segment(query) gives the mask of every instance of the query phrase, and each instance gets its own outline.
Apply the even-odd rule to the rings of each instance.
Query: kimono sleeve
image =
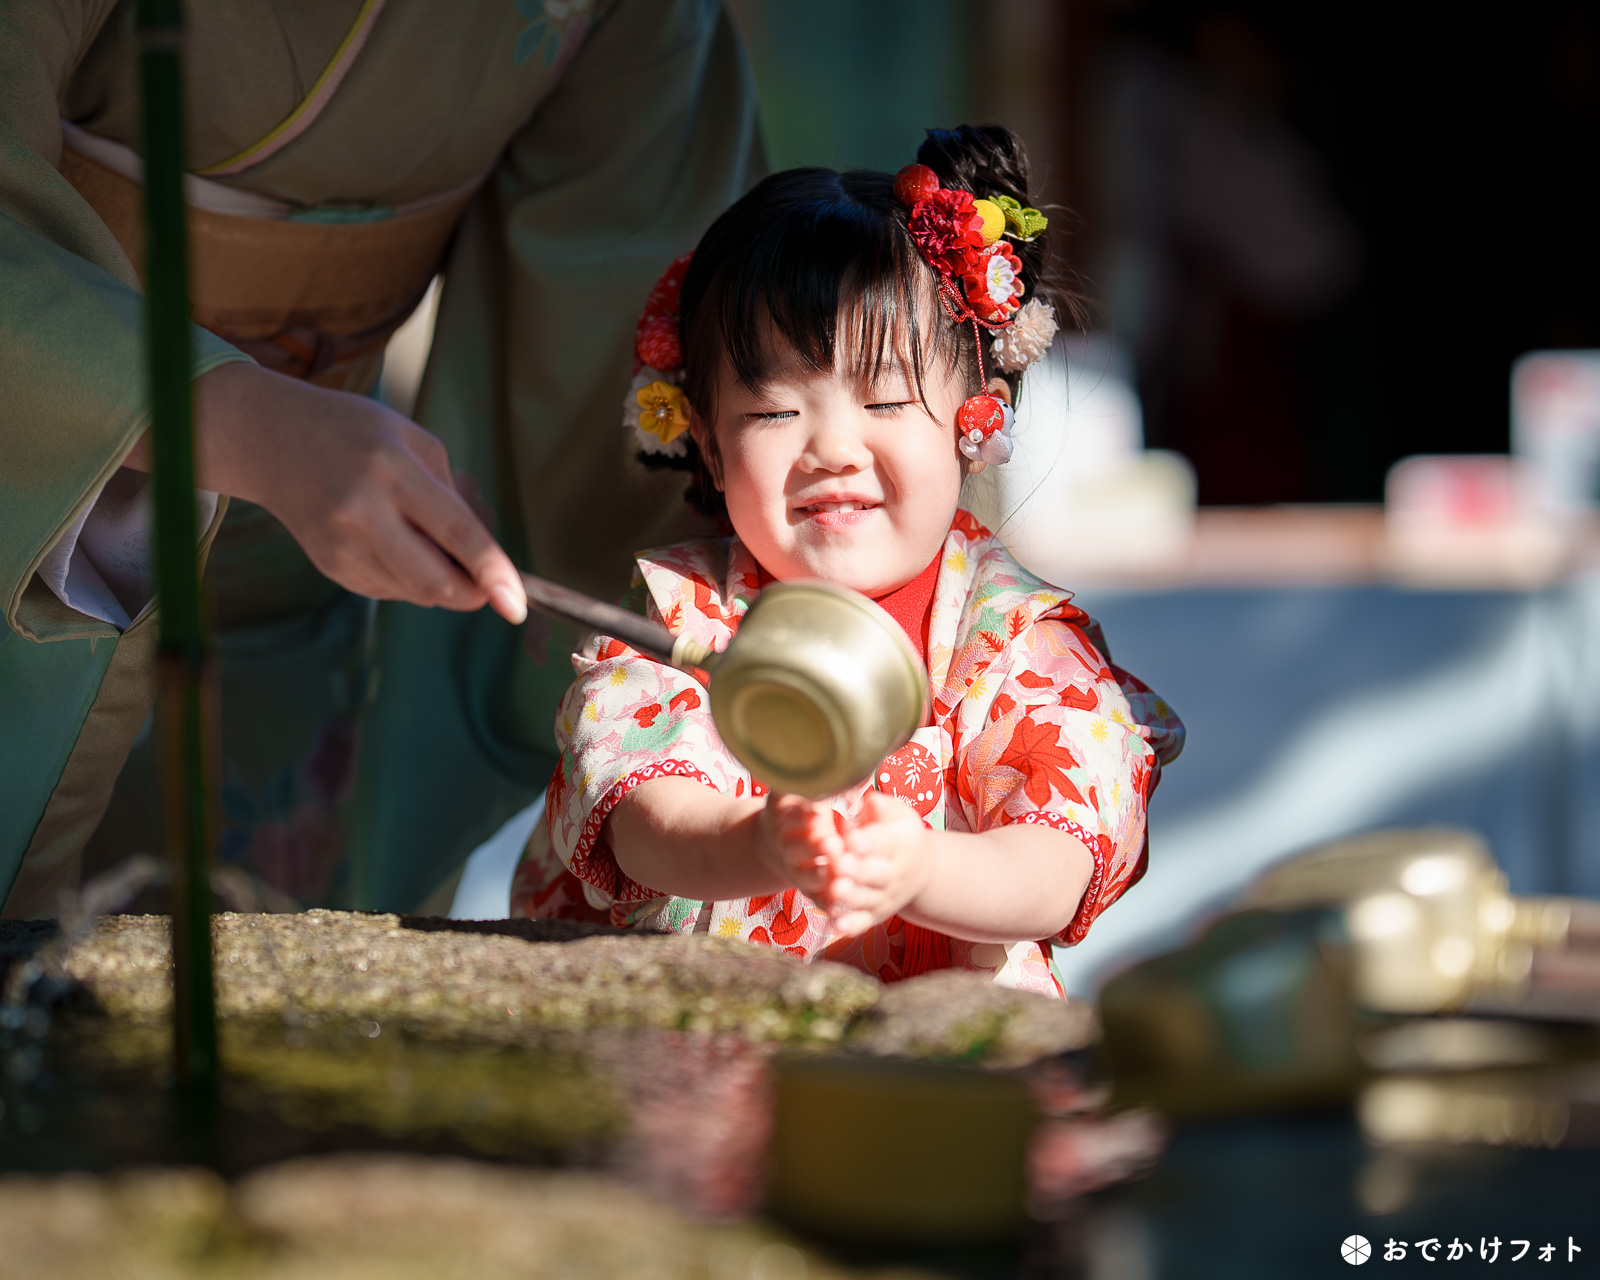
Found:
[[[1008,669],[979,723],[962,725],[957,747],[957,793],[972,831],[982,831],[1013,823],[1040,823],[1073,834],[1093,856],[1094,869],[1075,916],[1055,940],[1070,944],[1082,940],[1093,920],[1144,874],[1147,854],[1146,807],[1159,770],[1158,742],[1164,751],[1181,743],[1182,727],[1169,712],[1156,725],[1142,723],[1148,689],[1111,667],[1085,627],[1062,617],[1041,618],[1013,642]],[[1129,689],[1140,702],[1136,710]]]
[[[580,882],[590,906],[611,910],[613,923],[628,924],[658,908],[670,896],[633,881],[621,870],[603,833],[603,823],[623,797],[646,780],[670,776],[689,778],[730,796],[762,792],[723,747],[712,720],[706,689],[688,674],[642,655],[610,637],[593,637],[574,661],[579,673],[560,706],[555,730],[560,757],[547,792],[546,819],[553,851]]]
[[[619,0],[601,12],[560,81],[514,137],[460,228],[445,270],[438,325],[419,405],[419,420],[446,443],[455,466],[476,474],[501,507],[509,545],[530,571],[606,600],[626,590],[635,551],[711,532],[683,499],[682,473],[646,470],[639,462],[621,410],[632,374],[634,329],[651,287],[675,257],[694,247],[705,227],[764,173],[757,130],[754,84],[737,35],[721,5],[710,0]],[[527,675],[529,699],[517,715],[542,735],[565,689],[571,634],[555,626],[548,652]]]
[[[111,233],[57,169],[62,143],[59,103],[63,87],[111,10],[112,4],[17,0],[0,8],[0,347],[0,589],[7,626],[29,640],[64,639],[117,631],[68,608],[39,580],[37,571],[53,548],[75,529],[146,427],[142,310],[137,274]],[[194,328],[195,374],[246,356],[214,336]]]

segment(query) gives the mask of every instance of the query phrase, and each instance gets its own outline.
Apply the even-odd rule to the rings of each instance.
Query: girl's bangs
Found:
[[[738,383],[757,392],[770,377],[789,348],[809,371],[824,373],[837,368],[867,386],[892,367],[904,367],[920,399],[929,350],[953,361],[958,351],[938,310],[933,273],[916,252],[901,224],[902,215],[887,175],[812,170],[783,175],[822,188],[806,200],[793,191],[728,227],[726,218],[709,232],[685,283],[685,313],[691,292],[701,292],[695,322],[685,334],[688,397],[701,413],[715,414],[715,381],[724,358]],[[743,252],[716,254],[719,232],[739,239]],[[721,268],[695,280],[703,256]]]

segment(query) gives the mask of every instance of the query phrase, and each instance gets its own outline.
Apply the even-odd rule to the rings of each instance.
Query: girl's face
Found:
[[[956,446],[954,416],[970,389],[960,372],[935,359],[924,373],[925,410],[908,371],[896,361],[886,366],[876,381],[867,385],[837,366],[827,374],[812,373],[791,350],[786,352],[759,393],[740,385],[725,363],[719,379],[715,422],[692,419],[693,435],[725,500],[734,530],[760,563],[778,579],[820,577],[877,597],[915,578],[933,559],[949,530],[967,467]]]

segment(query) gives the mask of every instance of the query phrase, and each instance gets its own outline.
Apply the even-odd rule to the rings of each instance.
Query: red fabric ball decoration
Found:
[[[957,428],[962,437],[968,437],[976,429],[985,440],[1004,425],[1004,405],[998,398],[984,393],[968,398],[957,412]]]
[[[675,370],[683,364],[677,318],[666,316],[659,316],[642,322],[636,340],[635,353],[639,361],[649,368],[664,372]]]
[[[940,189],[939,178],[929,166],[914,163],[899,170],[894,183],[894,194],[900,202],[910,207],[930,198]]]
[[[642,313],[640,327],[641,331],[644,323],[656,318],[666,316],[676,317],[679,311],[679,299],[683,279],[693,255],[692,251],[679,256],[671,263],[653,287],[648,297]]]

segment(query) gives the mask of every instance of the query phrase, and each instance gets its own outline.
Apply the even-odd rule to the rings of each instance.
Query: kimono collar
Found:
[[[1088,617],[1070,603],[1071,594],[1042,582],[1017,564],[993,535],[964,510],[957,511],[940,556],[916,579],[878,601],[902,624],[926,663],[936,695],[958,700],[997,655],[1038,619],[1051,616],[1086,625]],[[769,578],[739,538],[691,540],[641,553],[636,559],[655,613],[673,634],[685,633],[718,649],[726,646],[751,602]]]
[[[927,642],[937,579],[944,550],[942,545],[929,564],[912,580],[873,599],[898,622],[912,644],[920,661],[927,662]],[[757,563],[759,589],[763,590],[777,580],[766,568]]]

